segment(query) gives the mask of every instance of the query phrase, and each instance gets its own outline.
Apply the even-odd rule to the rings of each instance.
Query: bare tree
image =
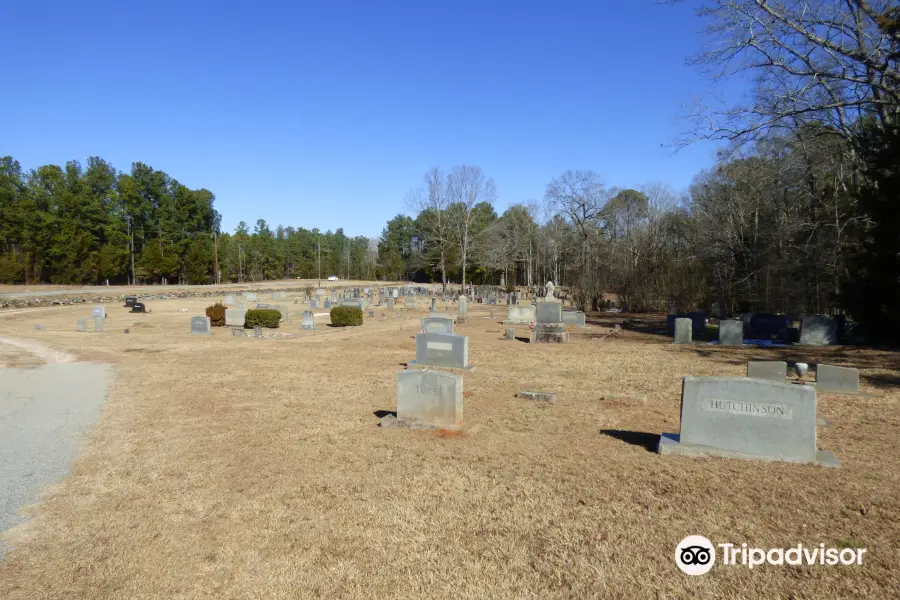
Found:
[[[447,285],[447,272],[446,265],[447,257],[453,238],[454,231],[449,214],[449,203],[448,182],[439,167],[434,167],[425,174],[425,188],[411,191],[407,198],[406,204],[419,215],[417,219],[425,229],[426,242],[429,250],[436,253],[436,266],[440,270],[444,291]]]
[[[485,175],[480,167],[463,165],[453,168],[448,178],[447,190],[450,200],[449,213],[451,217],[451,225],[455,240],[460,250],[461,258],[462,286],[465,291],[467,259],[472,249],[473,244],[479,232],[476,227],[478,214],[477,207],[482,204],[492,205],[496,198],[496,187],[493,179]]]

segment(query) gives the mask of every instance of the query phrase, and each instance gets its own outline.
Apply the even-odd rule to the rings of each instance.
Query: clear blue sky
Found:
[[[388,219],[405,209],[402,199],[432,165],[478,164],[497,181],[499,212],[512,203],[542,198],[547,181],[568,169],[593,169],[610,185],[632,187],[659,180],[683,190],[697,172],[713,163],[714,148],[708,144],[691,147],[674,156],[664,148],[686,125],[676,120],[684,105],[710,87],[684,60],[699,49],[701,24],[690,5],[666,6],[647,0],[560,2],[512,1],[250,2],[213,1],[93,2],[7,0],[0,3],[0,53],[5,59],[0,108],[0,155],[11,154],[27,169],[97,155],[126,171],[135,160],[144,162],[190,186],[213,190],[227,231],[241,221],[343,230],[350,235],[378,235]]]

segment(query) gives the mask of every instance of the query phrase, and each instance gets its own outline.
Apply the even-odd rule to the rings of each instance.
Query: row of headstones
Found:
[[[838,326],[836,320],[828,317],[820,316],[808,316],[802,318],[799,339],[799,343],[803,345],[832,345],[838,343]],[[674,336],[674,344],[691,344],[694,333],[701,332],[705,329],[706,318],[701,313],[690,313],[698,317],[678,317],[672,314],[668,318],[673,322]],[[719,322],[719,345],[743,345],[745,325],[742,320],[723,320]],[[748,339],[759,339],[752,337]]]
[[[840,367],[821,363],[817,365],[815,387],[818,392],[822,392],[854,395],[859,394],[859,369],[850,367]],[[783,361],[748,361],[747,377],[781,383],[785,383],[787,376],[787,363]]]

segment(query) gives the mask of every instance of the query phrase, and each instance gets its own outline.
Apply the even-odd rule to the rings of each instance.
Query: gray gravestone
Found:
[[[692,456],[717,456],[735,458],[748,458],[822,464],[826,466],[838,466],[838,461],[830,452],[817,451],[816,432],[816,391],[809,386],[770,382],[757,379],[716,377],[685,377],[683,383],[680,434],[662,434],[657,451],[661,454],[671,453]]]
[[[257,294],[253,293],[245,293],[244,296],[244,300],[248,302],[253,302],[257,301]]]
[[[505,340],[508,341],[515,341],[515,329],[510,327],[511,328],[506,328],[505,333]]]
[[[310,302],[310,308],[313,309],[317,308],[318,304],[316,299],[311,299]]]
[[[285,305],[271,305],[270,309],[274,310],[278,310],[281,315],[281,323],[290,323],[289,311]]]
[[[227,306],[233,306],[237,304],[237,298],[233,295],[226,295],[223,303]]]
[[[101,317],[93,317],[94,327],[94,332],[100,333],[104,332],[104,328],[105,318]]]
[[[332,306],[332,300],[327,298],[326,298],[324,302],[324,308],[326,309],[330,309]]]
[[[226,309],[225,314],[226,326],[243,327],[245,323],[246,310],[236,309]]]
[[[387,300],[387,309],[394,309],[395,305],[395,301],[393,297],[388,297]]]
[[[463,379],[460,375],[439,371],[424,370],[420,371],[402,371],[397,374],[397,420],[435,427],[455,427],[461,425],[463,420]]]
[[[436,310],[436,302],[437,298],[433,296],[431,299],[431,306],[430,311],[433,312]]]
[[[453,334],[453,322],[452,318],[441,316],[429,316],[421,318],[421,331],[427,333],[436,333]]]
[[[340,306],[345,307],[353,307],[358,308],[363,311],[364,307],[364,301],[360,299],[345,299],[340,302]]]
[[[468,364],[468,340],[467,336],[436,333],[420,333],[415,337],[416,343],[416,359],[408,364],[414,368],[428,366],[434,366],[472,370],[474,366]]]
[[[374,318],[375,314],[375,311],[373,310],[369,310],[368,313],[368,317],[370,318]]]
[[[586,327],[585,313],[581,311],[563,311],[562,314],[563,323],[573,325],[582,328]]]
[[[463,295],[458,296],[458,313],[462,315],[467,314],[467,307],[468,299]]]
[[[743,323],[739,320],[722,320],[719,324],[719,345],[736,345],[738,346],[743,344]]]
[[[536,321],[536,310],[535,306],[529,305],[517,305],[515,306],[509,306],[507,319],[503,323],[510,324],[528,324],[532,321]]]
[[[105,310],[103,306],[97,306],[93,308],[92,315],[93,318],[106,318],[106,315]]]
[[[78,319],[77,322],[76,327],[76,331],[81,332],[87,332],[86,319]]]
[[[835,319],[823,316],[808,316],[803,318],[801,322],[800,339],[800,344],[815,345],[834,345],[838,343],[837,334],[837,323]]]
[[[673,343],[676,344],[692,344],[692,323],[690,318],[679,318],[675,320],[675,333]]]
[[[260,310],[267,310],[272,308],[271,304],[265,303],[257,303],[255,309]]]
[[[211,335],[211,329],[210,318],[205,316],[196,316],[191,318],[191,325],[190,334]]]
[[[315,325],[314,316],[311,311],[304,311],[302,314],[302,320],[301,325],[302,329],[307,330],[315,330]]]
[[[263,336],[262,327],[258,325],[253,327],[254,335],[254,337],[258,338],[262,338]]]
[[[784,383],[786,379],[787,365],[785,361],[749,361],[747,367],[747,378],[761,379],[780,383]]]
[[[817,392],[844,394],[849,394],[854,395],[859,394],[859,372],[857,368],[840,367],[822,364],[818,364],[816,372],[816,388]]]
[[[232,335],[242,337],[246,336],[245,330],[242,328],[235,328],[233,329],[232,330]]]
[[[536,316],[537,323],[562,323],[562,305],[558,302],[542,302],[537,305]]]

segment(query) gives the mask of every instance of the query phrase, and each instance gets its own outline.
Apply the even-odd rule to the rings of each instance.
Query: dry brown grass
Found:
[[[482,424],[476,435],[447,435],[403,430],[380,430],[375,411],[395,409],[395,372],[414,355],[415,322],[367,320],[363,328],[300,331],[298,317],[284,330],[298,337],[279,340],[236,339],[219,329],[209,338],[188,335],[190,315],[202,314],[206,301],[151,302],[152,315],[131,315],[112,308],[106,335],[76,334],[75,318],[89,316],[89,307],[68,307],[40,313],[48,331],[31,331],[38,317],[19,313],[0,320],[0,335],[39,340],[88,359],[118,363],[118,378],[102,416],[68,479],[35,510],[36,518],[14,533],[19,545],[0,565],[0,598],[238,598],[808,598],[897,597],[900,514],[897,436],[900,425],[897,355],[889,352],[797,349],[780,353],[815,363],[820,356],[862,365],[866,398],[820,394],[820,413],[834,424],[819,430],[820,445],[840,457],[841,469],[717,459],[663,458],[648,450],[662,431],[678,431],[680,386],[683,375],[744,375],[747,358],[777,355],[760,350],[676,347],[633,331],[603,343],[579,333],[569,345],[531,345],[502,341],[502,325],[487,319],[487,307],[469,305],[476,318],[457,329],[470,337],[470,359],[478,368],[465,376],[465,419]],[[688,578],[672,562],[676,543],[688,534],[763,547],[851,544],[869,548],[862,567],[716,568],[706,577]],[[514,398],[525,388],[559,392],[556,406]]]

